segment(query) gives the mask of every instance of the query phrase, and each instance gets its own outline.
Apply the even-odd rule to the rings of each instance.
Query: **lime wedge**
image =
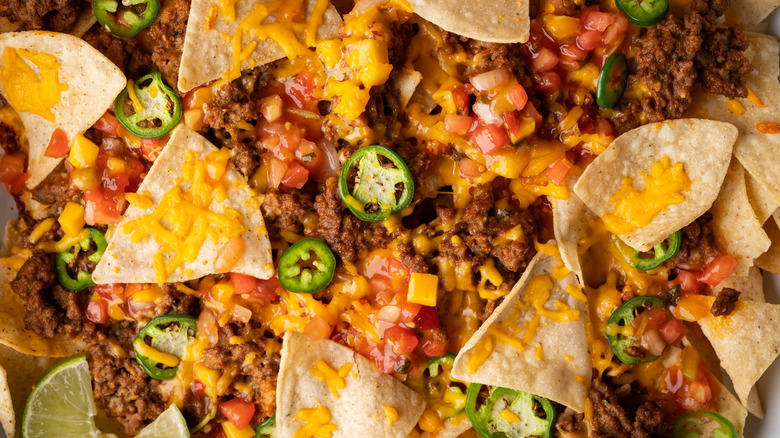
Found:
[[[190,434],[185,420],[178,408],[174,403],[161,414],[150,424],[145,427],[135,438],[189,438]]]
[[[51,366],[38,381],[29,396],[25,408],[22,424],[22,438],[41,438],[52,437],[67,438],[90,437],[98,438],[102,435],[93,421],[97,411],[92,391],[91,378],[85,354],[62,359]]]

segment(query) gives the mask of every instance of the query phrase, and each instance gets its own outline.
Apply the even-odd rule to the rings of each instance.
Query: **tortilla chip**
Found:
[[[2,366],[0,366],[0,425],[4,431],[6,437],[13,437],[15,432],[16,423],[10,390],[8,386],[6,372]]]
[[[403,69],[393,82],[393,87],[398,94],[399,102],[402,108],[405,108],[411,99],[417,87],[422,79],[422,74],[416,70],[408,69]]]
[[[427,20],[448,31],[466,37],[488,42],[507,43],[523,43],[528,41],[530,28],[529,9],[529,2],[525,0],[495,0],[488,4],[477,1],[445,0],[408,0],[414,12]]]
[[[699,119],[678,119],[646,125],[632,130],[617,137],[606,151],[597,157],[586,169],[574,187],[574,191],[594,213],[601,217],[613,211],[615,205],[609,200],[622,186],[624,178],[633,177],[634,187],[642,187],[643,181],[640,172],[649,173],[651,165],[668,156],[672,163],[683,163],[684,170],[691,182],[690,189],[683,192],[685,199],[682,203],[669,205],[654,217],[649,224],[618,236],[626,243],[636,249],[646,251],[664,240],[671,234],[689,224],[708,210],[716,198],[726,173],[732,151],[732,146],[737,136],[737,130],[731,124]],[[706,147],[707,153],[701,154],[701,147]]]
[[[220,0],[192,0],[179,71],[178,88],[183,92],[223,77],[230,69],[233,64],[233,37],[237,32],[242,21],[255,9],[256,5],[267,2],[267,0],[251,0],[235,2],[235,21],[229,22],[219,11]],[[255,36],[250,37],[244,34],[241,47],[244,48],[255,40],[257,43],[256,47],[241,65],[242,70],[253,68],[284,58],[286,54],[279,45],[271,39],[260,40]],[[317,39],[322,40],[334,38],[340,35],[343,23],[336,9],[328,1],[328,6],[324,14],[322,23],[317,30]],[[318,0],[306,0],[306,13],[309,17]],[[264,23],[273,22],[276,16],[272,15]]]
[[[567,200],[551,198],[553,213],[554,236],[557,242],[561,258],[567,268],[578,276],[580,283],[585,284],[579,254],[579,243],[589,232],[588,225],[594,216],[573,190]]]
[[[308,423],[295,418],[300,409],[315,408],[322,406],[328,408],[332,417],[330,423],[336,426],[332,438],[348,437],[375,436],[405,438],[417,423],[425,408],[425,404],[418,394],[390,375],[381,373],[373,363],[351,349],[329,340],[310,342],[307,336],[298,332],[287,332],[284,337],[276,394],[277,400],[276,423],[279,437],[290,437]],[[326,380],[319,380],[312,372],[319,361],[324,361],[332,370],[339,371],[346,365],[349,369],[343,376],[345,386],[337,391],[338,396],[334,395]],[[385,414],[385,407],[394,408],[398,414],[397,421],[389,422]]]
[[[744,29],[749,29],[758,25],[769,16],[772,11],[780,5],[780,0],[733,0],[726,11],[725,16],[736,19],[741,24]]]
[[[780,353],[780,339],[777,335],[780,331],[780,305],[759,302],[739,300],[735,309],[730,315],[719,317],[711,316],[698,321],[705,335],[707,336],[721,361],[721,366],[729,375],[733,382],[735,391],[744,404],[747,404],[749,392],[764,372]]]
[[[746,110],[741,116],[730,110],[726,97],[711,95],[699,95],[693,100],[713,119],[733,123],[739,130],[739,136],[734,146],[734,154],[749,173],[775,202],[780,206],[780,168],[776,165],[780,160],[780,135],[760,133],[756,125],[762,122],[780,122],[780,86],[778,82],[780,54],[780,42],[773,36],[758,34],[748,34],[750,45],[746,53],[754,69],[747,77],[747,86],[766,107],[760,107],[746,99],[736,99]]]
[[[177,184],[184,191],[189,190],[190,182],[181,182],[187,154],[191,153],[203,159],[217,148],[202,136],[182,124],[173,131],[166,146],[156,160],[138,189],[138,193],[146,195],[154,204],[145,210],[131,204],[125,213],[121,222],[109,231],[109,246],[93,273],[93,279],[97,284],[116,283],[157,283],[152,256],[160,252],[161,246],[152,236],[135,243],[130,234],[123,231],[124,224],[151,213],[166,194]],[[226,182],[226,199],[222,202],[214,200],[208,209],[221,214],[230,209],[237,211],[246,229],[242,236],[245,248],[242,257],[229,271],[264,279],[270,278],[273,274],[273,264],[271,249],[259,204],[252,190],[230,163],[224,178]],[[221,272],[214,266],[220,247],[206,238],[194,262],[183,264],[167,276],[167,282],[181,282]]]
[[[764,229],[771,241],[771,245],[767,251],[756,259],[755,264],[762,269],[776,274],[780,274],[780,229],[777,220],[769,220],[764,225]]]
[[[10,288],[10,282],[16,277],[16,271],[0,266],[0,321],[4,321],[0,326],[0,344],[6,345],[20,352],[36,356],[62,357],[72,355],[86,350],[86,346],[81,339],[68,339],[63,335],[58,335],[53,338],[44,338],[37,335],[33,332],[25,329],[25,304],[17,294]]]
[[[0,367],[4,368],[8,378],[8,388],[10,393],[16,424],[20,425],[22,420],[23,413],[27,398],[34,384],[43,373],[54,363],[56,359],[47,357],[37,357],[24,354],[4,345],[0,345]],[[8,437],[14,436],[9,433]]]
[[[738,300],[762,302],[765,302],[763,286],[763,279],[760,270],[754,266],[749,269],[746,276],[740,276],[731,275],[719,283],[713,290],[713,296],[716,296],[724,288],[731,288],[742,292]]]
[[[745,173],[745,180],[748,197],[758,220],[761,224],[765,224],[767,220],[780,206],[780,204],[757,182],[753,176],[748,173]]]
[[[731,276],[746,276],[755,259],[765,252],[769,247],[771,242],[761,225],[752,208],[745,208],[750,205],[745,182],[745,171],[736,158],[732,161],[718,197],[710,210],[712,214],[712,229],[715,240],[719,249],[737,258],[738,262]]]
[[[489,328],[494,327],[515,338],[522,338],[525,333],[512,333],[512,328],[499,327],[511,318],[510,323],[513,328],[525,327],[539,313],[526,303],[525,291],[532,279],[540,275],[549,275],[560,270],[558,258],[538,253],[531,262],[520,280],[510,293],[461,350],[455,360],[451,374],[453,379],[503,387],[528,392],[560,403],[582,413],[584,405],[591,379],[591,362],[586,335],[586,304],[577,300],[566,292],[567,287],[579,287],[575,277],[571,272],[555,283],[545,306],[549,310],[555,310],[555,301],[560,301],[579,312],[579,320],[566,322],[557,322],[542,316],[538,329],[522,351],[506,342],[502,342],[488,332]],[[489,336],[493,338],[492,352],[472,374],[468,369],[468,363],[483,339]]]
[[[463,413],[455,417],[446,419],[444,422],[444,428],[436,434],[436,438],[458,438],[467,431],[472,429],[473,427],[470,421],[467,417],[465,413]]]
[[[0,35],[0,55],[6,47],[36,51],[50,54],[56,57],[61,66],[58,71],[58,81],[68,86],[67,90],[61,92],[59,103],[50,109],[55,118],[54,123],[36,114],[18,111],[25,128],[25,134],[29,144],[28,171],[30,176],[26,184],[28,188],[35,188],[63,159],[43,156],[53,133],[58,128],[64,131],[70,141],[93,125],[113,104],[116,97],[126,85],[126,79],[122,72],[106,57],[83,40],[72,35],[50,32],[29,31],[29,32],[8,33]],[[8,101],[8,94],[0,82],[0,92]],[[30,65],[37,72],[38,66]]]

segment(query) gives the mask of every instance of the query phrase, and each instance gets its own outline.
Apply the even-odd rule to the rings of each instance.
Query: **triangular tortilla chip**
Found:
[[[153,206],[143,209],[131,204],[121,222],[110,230],[108,248],[93,273],[93,279],[97,284],[116,283],[157,283],[153,259],[162,247],[154,234],[136,243],[123,227],[129,222],[144,217],[154,211],[164,197],[176,185],[186,192],[192,184],[182,179],[187,155],[192,153],[196,159],[205,159],[208,154],[218,149],[207,140],[182,124],[172,134],[168,143],[153,165],[137,191],[152,200]],[[209,207],[210,212],[221,214],[235,210],[246,230],[241,236],[244,243],[243,255],[230,271],[265,279],[273,275],[273,265],[270,245],[262,216],[254,193],[231,164],[223,178],[227,191],[225,201],[213,200]],[[193,262],[184,264],[174,271],[168,273],[167,282],[185,281],[220,272],[215,266],[218,253],[224,242],[215,243],[206,238]],[[170,254],[166,254],[166,264],[170,259]]]
[[[771,245],[767,251],[756,259],[755,264],[762,269],[776,274],[780,274],[780,229],[778,225],[777,217],[775,216],[774,220],[767,221],[764,225],[764,229],[771,241]]]
[[[780,206],[780,202],[776,201],[755,179],[753,176],[746,172],[745,175],[745,180],[747,192],[750,203],[760,223],[764,225],[767,220]],[[739,137],[737,141],[739,142]]]
[[[769,247],[771,242],[761,225],[752,208],[746,208],[750,205],[745,182],[745,172],[741,164],[733,158],[720,192],[711,209],[712,217],[711,225],[714,237],[719,249],[737,258],[738,262],[731,276],[746,276],[755,259],[765,252]]]
[[[61,334],[51,338],[44,338],[31,331],[26,330],[24,320],[26,311],[24,301],[10,288],[10,282],[16,277],[16,271],[0,266],[0,322],[0,344],[9,346],[20,352],[36,356],[62,357],[72,355],[86,350],[86,346],[81,339],[68,339]]]
[[[10,390],[7,383],[7,376],[6,372],[2,366],[0,366],[0,425],[5,432],[5,437],[13,437],[15,432],[16,423]]]
[[[523,43],[528,41],[530,29],[529,8],[529,2],[524,0],[494,0],[488,4],[477,1],[445,0],[409,0],[409,4],[418,15],[448,31],[466,37],[488,42],[507,43]]]
[[[747,276],[739,276],[731,275],[719,283],[713,290],[712,296],[716,296],[724,288],[731,288],[741,292],[739,299],[741,301],[748,301],[765,302],[763,286],[763,279],[760,270],[754,266],[748,270]]]
[[[745,168],[756,180],[766,192],[780,206],[780,168],[776,165],[780,160],[780,135],[760,133],[756,124],[763,122],[780,122],[780,86],[778,82],[780,54],[780,42],[773,36],[748,33],[750,45],[746,54],[754,69],[747,77],[747,86],[765,106],[761,107],[747,99],[736,99],[745,109],[744,114],[737,114],[729,107],[728,100],[724,96],[706,95],[699,95],[693,101],[706,112],[706,116],[713,119],[733,123],[739,130],[739,136],[734,146],[734,154]]]
[[[703,331],[710,341],[721,361],[721,365],[732,379],[735,391],[743,403],[747,404],[749,392],[764,372],[780,353],[780,339],[777,335],[780,331],[780,305],[739,300],[735,309],[730,315],[718,317],[711,316],[698,321]]]
[[[235,2],[235,19],[229,22],[220,12],[221,0],[192,0],[179,71],[178,88],[183,92],[223,77],[230,69],[234,61],[234,46],[233,39],[241,24],[260,4],[271,3],[267,0],[248,0]],[[256,43],[254,50],[247,56],[242,59],[241,71],[266,64],[285,57],[285,51],[270,38],[259,41],[256,35],[249,36],[244,31],[241,45],[242,51],[251,44]],[[340,36],[343,22],[335,8],[328,2],[316,34],[318,40],[330,39]],[[306,16],[308,20],[317,5],[322,2],[315,0],[306,0]],[[274,22],[276,16],[272,15],[262,23]],[[253,32],[250,25],[249,32]]]
[[[585,205],[579,197],[572,190],[568,199],[564,200],[551,198],[553,217],[554,234],[560,253],[561,258],[568,269],[576,274],[583,285],[584,279],[579,254],[579,243],[589,232],[589,223],[595,216]]]
[[[709,382],[714,386],[713,390],[718,394],[718,405],[716,412],[732,422],[734,425],[740,438],[744,437],[744,429],[747,412],[745,408],[720,381],[721,380],[717,379],[713,382]],[[682,349],[671,345],[666,356],[663,360],[664,367],[668,368],[676,364],[679,365]],[[689,340],[684,338],[684,343],[688,344]],[[717,371],[713,374],[717,377]]]
[[[376,436],[405,438],[417,423],[426,405],[418,394],[390,375],[381,373],[372,362],[349,348],[329,340],[310,342],[307,336],[298,332],[288,332],[284,335],[276,394],[277,398],[276,425],[279,437],[291,437],[308,423],[295,417],[301,409],[310,409],[323,406],[328,409],[332,418],[329,423],[336,426],[331,438]],[[341,374],[345,386],[331,388],[328,382],[336,379],[329,376],[322,380],[315,376],[317,365],[320,360],[335,372],[343,370]],[[398,414],[398,418],[390,423],[385,413],[385,408],[393,408]]]
[[[745,29],[749,29],[756,26],[769,16],[772,11],[780,5],[780,0],[732,0],[724,16],[735,19]]]
[[[17,351],[4,345],[0,345],[0,367],[4,368],[7,375],[7,381],[17,425],[21,424],[24,408],[29,394],[34,384],[50,365],[54,363],[56,359],[38,356],[31,356]],[[11,433],[8,437],[13,437]]]
[[[612,212],[616,206],[609,200],[622,186],[625,177],[633,178],[634,188],[644,188],[641,172],[648,174],[652,164],[668,156],[672,164],[683,163],[684,171],[691,182],[690,190],[681,192],[685,198],[683,202],[669,205],[656,215],[649,224],[618,236],[626,243],[636,249],[646,251],[661,242],[674,232],[689,224],[708,210],[716,199],[727,170],[737,132],[735,127],[727,123],[696,119],[678,119],[646,125],[627,132],[616,138],[611,145],[588,166],[574,187],[576,193],[592,211],[600,217]],[[702,148],[706,148],[707,154],[702,154]]]
[[[51,108],[51,113],[54,117],[54,123],[36,114],[16,109],[25,127],[25,134],[29,144],[28,172],[30,176],[26,183],[28,188],[35,188],[61,162],[63,158],[47,158],[44,154],[54,131],[58,128],[64,131],[70,141],[93,125],[112,105],[116,97],[126,85],[126,79],[120,69],[101,53],[83,40],[72,35],[50,32],[29,31],[31,32],[8,33],[0,35],[0,55],[6,48],[23,49],[53,55],[60,65],[57,78],[59,83],[65,85],[67,89],[60,92],[58,103]],[[14,101],[9,99],[5,85],[0,80],[0,92],[13,107]],[[26,61],[39,76],[40,68]]]
[[[557,258],[538,253],[533,259],[520,280],[510,293],[461,350],[456,358],[451,374],[454,379],[520,390],[544,397],[582,412],[590,383],[592,370],[585,325],[587,319],[585,303],[577,300],[565,291],[569,287],[580,288],[572,272],[554,283],[544,307],[548,311],[556,309],[555,302],[559,301],[578,312],[578,319],[564,322],[556,322],[545,316],[535,319],[540,314],[528,303],[527,290],[539,276],[550,276],[561,261]],[[469,369],[469,362],[486,337],[491,337],[492,351],[473,373]],[[538,327],[529,342],[519,341],[525,336],[530,321],[539,321]],[[513,344],[521,342],[524,347],[522,351],[506,341],[504,337],[514,338]]]

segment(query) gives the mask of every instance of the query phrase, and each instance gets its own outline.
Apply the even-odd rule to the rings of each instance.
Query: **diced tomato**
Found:
[[[187,111],[186,110],[191,108],[193,100],[194,100],[195,92],[200,89],[204,87],[205,86],[199,86],[192,89],[185,94],[181,101],[183,110]]]
[[[422,348],[424,354],[429,357],[439,357],[447,353],[447,346],[446,342],[440,339],[431,338],[424,341]]]
[[[6,184],[10,192],[15,194],[20,193],[23,188],[26,181],[30,176],[24,172],[25,168],[26,155],[21,150],[10,154],[6,152],[0,159],[0,182]]]
[[[452,90],[453,98],[455,104],[457,108],[459,115],[469,115],[469,95],[464,87],[457,87]]]
[[[125,286],[122,284],[105,284],[101,285],[93,286],[93,291],[105,300],[110,301],[124,300],[125,294]]]
[[[162,151],[163,148],[167,142],[169,136],[167,135],[160,138],[154,139],[140,139],[141,149],[143,156],[148,160],[153,162]]]
[[[528,96],[526,90],[522,86],[518,84],[510,88],[509,93],[509,97],[511,101],[514,105],[517,110],[520,111],[524,108],[528,100]]]
[[[556,54],[551,50],[545,47],[542,47],[532,60],[530,66],[531,73],[542,73],[552,71],[557,65],[559,60]]]
[[[684,292],[689,293],[698,293],[702,291],[705,285],[701,283],[698,278],[698,273],[693,272],[684,270],[680,270],[677,274],[676,280],[679,282]]]
[[[676,341],[683,335],[684,331],[684,326],[675,318],[671,317],[658,327],[658,331],[664,341],[668,344],[674,343]]]
[[[242,294],[250,293],[256,289],[260,284],[260,279],[251,276],[238,273],[230,273],[230,280],[233,284],[235,293]]]
[[[602,12],[595,10],[591,10],[585,14],[582,21],[584,28],[590,30],[594,30],[602,32],[611,24],[615,22],[616,18],[614,14]]]
[[[106,112],[98,121],[93,124],[93,127],[98,130],[113,137],[118,136],[118,130],[119,122],[115,115],[110,112]]]
[[[501,127],[494,125],[488,125],[477,129],[472,137],[472,140],[481,151],[484,154],[491,154],[497,151],[501,148],[509,143],[509,139],[505,130]]]
[[[285,82],[285,92],[294,105],[302,109],[304,108],[305,104],[313,99],[313,91],[315,87],[313,76],[308,71],[304,70],[293,78]]]
[[[211,431],[208,435],[209,438],[226,438],[225,432],[224,431],[222,426],[218,424],[217,423],[217,427],[212,427]]]
[[[688,390],[688,394],[693,401],[695,401],[697,406],[699,406],[708,403],[712,397],[712,391],[708,381],[705,379],[700,379],[690,383]]]
[[[303,187],[308,179],[309,171],[299,163],[294,161],[289,166],[281,181],[281,184],[287,187],[299,189]]]
[[[469,130],[472,124],[472,117],[465,115],[447,114],[446,116],[445,114],[444,125],[446,132],[454,133],[460,135],[465,135]]]
[[[571,41],[573,42],[566,43],[560,46],[560,54],[561,52],[560,62],[567,67],[571,69],[576,69],[580,67],[582,62],[587,59],[590,52],[582,49],[577,45],[576,41]]]
[[[615,19],[614,23],[608,26],[604,33],[602,40],[604,45],[611,45],[622,41],[623,35],[628,28],[629,22],[623,13],[616,13],[612,14]]]
[[[542,116],[540,112],[532,105],[526,105],[520,113],[521,117],[533,119],[537,128],[537,129],[542,126]]]
[[[603,32],[595,30],[587,30],[579,35],[576,40],[578,46],[582,49],[586,51],[591,51],[597,48],[602,45]]]
[[[421,330],[431,330],[438,327],[440,325],[436,309],[435,307],[426,306],[422,306],[416,317],[417,326]]]
[[[550,181],[551,182],[556,185],[563,185],[563,184],[571,169],[571,163],[564,159],[556,161],[547,171],[547,176]]]
[[[406,298],[406,294],[398,294],[397,302],[401,309],[401,321],[405,323],[409,323],[415,320],[421,310],[425,306],[415,303],[409,302]]]
[[[708,284],[713,287],[717,285],[731,274],[738,263],[736,258],[722,253],[709,263],[707,264],[698,278],[699,281]]]
[[[86,315],[88,320],[96,324],[105,324],[109,321],[108,310],[108,302],[103,299],[99,299],[94,301],[90,301],[87,306]]]
[[[470,178],[477,178],[484,173],[484,166],[480,165],[480,163],[469,158],[462,158],[458,163],[461,175]]]
[[[604,136],[610,136],[612,137],[617,136],[613,126],[608,120],[604,119],[597,119],[593,121],[594,125],[594,130],[596,134]]]
[[[418,339],[415,333],[409,329],[399,325],[395,325],[385,330],[384,337],[391,343],[394,351],[400,354],[407,354],[413,352],[418,343]]]
[[[118,223],[121,218],[121,214],[118,210],[116,201],[112,196],[107,198],[100,189],[95,190],[89,190],[84,193],[85,205],[85,218],[90,225],[101,224],[106,225]]]
[[[310,173],[316,173],[321,166],[324,156],[323,152],[315,143],[305,139],[301,139],[298,147],[295,153],[297,159]]]
[[[205,392],[206,386],[201,382],[197,380],[194,380],[191,385],[191,389],[194,395],[201,395]]]
[[[395,352],[393,347],[390,343],[378,346],[371,350],[368,355],[374,360],[380,372],[388,374],[401,370],[401,369],[409,359],[401,354]]]
[[[333,327],[323,318],[319,316],[315,316],[304,326],[304,334],[312,341],[320,340],[329,338],[333,329]]]
[[[53,133],[44,155],[50,158],[61,158],[67,155],[70,149],[67,136],[63,130],[56,128]]]
[[[244,401],[238,398],[235,398],[230,400],[221,402],[219,404],[219,410],[221,414],[227,418],[230,423],[238,429],[243,429],[248,426],[255,413],[255,407],[254,403]]]
[[[250,276],[234,272],[230,274],[230,279],[234,286],[235,292],[243,295],[248,294],[257,299],[271,301],[277,297],[277,289],[281,287],[278,280],[278,277],[274,276],[267,280],[263,280]]]
[[[535,77],[536,81],[535,80],[534,88],[538,91],[544,94],[550,94],[555,92],[559,90],[561,85],[561,80],[559,75],[555,72],[546,72],[539,75]]]

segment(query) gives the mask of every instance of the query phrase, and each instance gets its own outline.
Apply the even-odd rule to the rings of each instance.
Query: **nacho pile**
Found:
[[[33,436],[35,423],[23,420],[27,394],[54,358],[86,353],[100,430],[123,436],[144,436],[167,420],[194,437],[508,437],[705,436],[741,437],[749,413],[760,418],[776,409],[763,405],[756,383],[780,353],[780,305],[764,300],[763,277],[780,271],[780,41],[760,31],[777,2],[622,0],[594,5],[571,1],[265,0],[93,0],[0,5],[0,178],[15,201],[17,216],[7,225],[0,260],[0,424],[7,435]]]

